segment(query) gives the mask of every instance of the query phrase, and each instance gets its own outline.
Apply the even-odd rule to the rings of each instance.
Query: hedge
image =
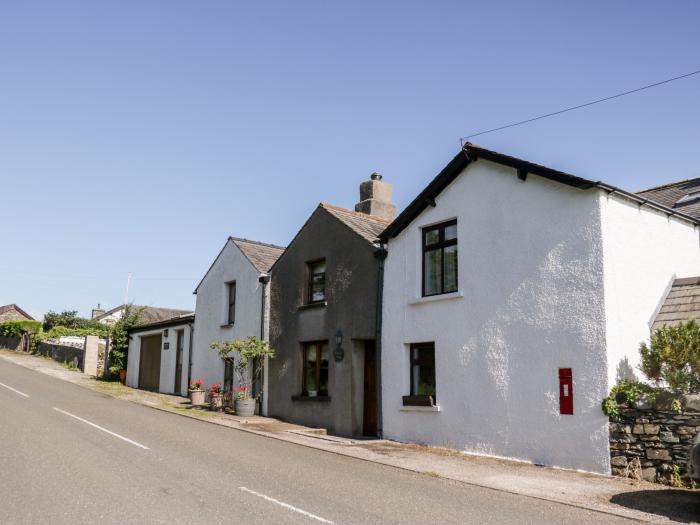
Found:
[[[0,323],[0,336],[9,337],[21,337],[23,334],[28,333],[35,334],[41,331],[42,325],[41,321],[27,320],[11,320]]]

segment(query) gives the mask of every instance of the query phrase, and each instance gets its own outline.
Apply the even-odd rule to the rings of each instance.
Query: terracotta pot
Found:
[[[236,415],[241,416],[253,416],[255,413],[256,399],[247,399],[243,400],[237,399],[235,401],[235,411]]]
[[[206,396],[206,391],[200,389],[200,390],[188,390],[191,405],[196,406],[200,406],[205,404]]]
[[[119,372],[119,379],[122,385],[125,385],[126,382],[127,372],[125,369],[120,369]]]
[[[210,406],[212,410],[216,410],[219,411],[223,410],[223,396],[221,395],[215,395],[217,396],[212,395],[210,401]]]

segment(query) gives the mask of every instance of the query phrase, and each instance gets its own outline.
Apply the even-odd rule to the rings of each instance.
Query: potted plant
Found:
[[[206,394],[203,388],[203,381],[201,377],[196,381],[190,381],[189,389],[188,392],[191,404],[191,405],[196,406],[200,406],[205,404]]]
[[[211,385],[209,390],[210,400],[210,406],[211,410],[219,411],[223,410],[223,392],[222,383],[215,383]]]
[[[232,364],[240,386],[234,391],[235,411],[237,415],[246,416],[254,415],[256,402],[259,396],[252,396],[252,384],[261,377],[266,359],[275,357],[275,351],[269,347],[268,343],[253,336],[251,336],[244,340],[225,341],[221,342],[216,341],[211,344],[211,348],[217,351],[223,360]]]

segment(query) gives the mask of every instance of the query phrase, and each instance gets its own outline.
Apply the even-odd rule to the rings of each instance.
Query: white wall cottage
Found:
[[[520,459],[535,463],[605,473],[610,471],[607,420],[599,405],[614,380],[617,364],[625,355],[634,363],[639,342],[648,337],[648,326],[674,277],[700,274],[697,232],[692,224],[622,200],[599,189],[581,190],[531,174],[523,181],[517,178],[515,169],[482,159],[466,167],[435,199],[435,207],[428,207],[394,238],[389,239],[384,284],[382,357],[383,432],[390,439],[451,447],[468,452]],[[421,298],[421,228],[455,218],[458,226],[458,292],[442,296]],[[409,344],[435,342],[436,409],[403,407],[402,396],[409,394]],[[559,414],[559,368],[573,369],[574,415]]]

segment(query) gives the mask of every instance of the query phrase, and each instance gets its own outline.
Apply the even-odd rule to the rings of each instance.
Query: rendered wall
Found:
[[[639,363],[639,346],[641,342],[649,339],[651,324],[674,279],[700,275],[700,253],[697,228],[692,224],[614,196],[600,193],[603,230],[607,340],[609,360],[608,380],[611,387],[619,376],[631,375]]]
[[[582,191],[529,174],[526,182],[518,180],[514,169],[481,160],[472,164],[436,198],[436,207],[429,207],[396,238],[389,241],[384,284],[382,365],[384,434],[387,438],[456,448],[467,452],[521,459],[535,463],[606,473],[610,470],[607,421],[599,406],[607,391],[607,379],[600,202],[597,191]],[[458,222],[458,247],[459,293],[434,298],[421,299],[421,227],[455,218]],[[435,341],[438,412],[402,406],[401,396],[409,393],[409,343]],[[573,368],[574,415],[559,415],[558,368]]]
[[[197,289],[195,327],[193,349],[192,378],[196,380],[201,377],[207,387],[213,383],[224,380],[224,363],[216,352],[209,347],[213,341],[244,339],[250,336],[261,337],[262,284],[257,281],[260,274],[235,244],[229,240],[221,253]],[[236,280],[236,302],[235,323],[231,325],[226,324],[228,293],[226,283]]]

